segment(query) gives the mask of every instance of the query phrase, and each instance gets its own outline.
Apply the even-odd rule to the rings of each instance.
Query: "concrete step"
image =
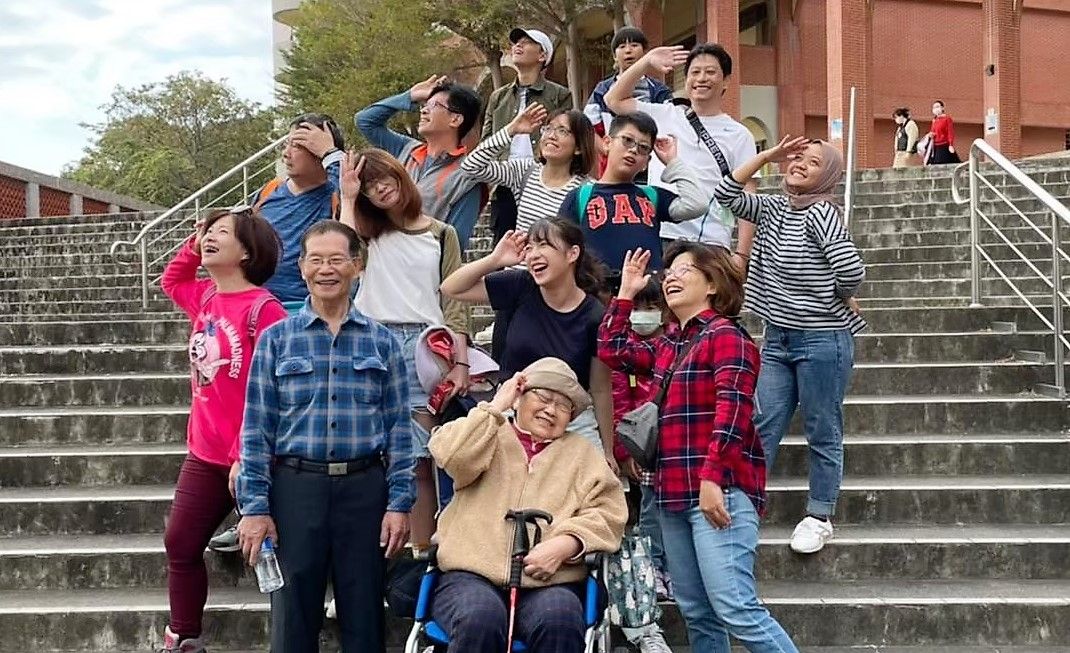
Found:
[[[1070,583],[1064,580],[1026,581],[971,581],[823,583],[771,581],[759,585],[761,597],[799,646],[809,651],[811,646],[920,645],[944,652],[943,644],[986,646],[991,647],[1012,642],[1017,645],[1067,646],[1070,642]],[[168,601],[164,589],[136,590],[73,590],[0,592],[0,624],[13,650],[74,651],[97,650],[102,643],[111,651],[147,650],[156,645],[167,622]],[[268,599],[251,590],[241,588],[211,590],[204,631],[213,645],[246,649],[250,646],[266,646]],[[687,639],[680,614],[668,603],[662,622],[672,646],[682,645]],[[388,646],[400,647],[411,625],[407,620],[388,617]],[[323,651],[338,651],[333,624],[327,624]]]
[[[17,348],[31,346],[46,347],[41,355],[52,355],[62,350],[68,345],[82,347],[74,351],[86,353],[100,351],[110,345],[185,343],[189,337],[189,321],[176,316],[141,314],[138,320],[126,321],[121,318],[95,320],[70,320],[47,323],[23,322],[0,322],[0,346],[16,348],[10,355],[18,356],[23,353]]]
[[[1070,523],[1070,474],[999,476],[944,476],[847,477],[843,482],[836,515],[842,522],[872,525],[892,523],[931,524],[981,523],[996,524],[1051,524]],[[162,531],[173,491],[172,485],[113,486],[96,487],[69,486],[0,489],[0,531],[12,535],[148,533]],[[805,478],[773,478],[768,485],[769,501],[765,524],[792,526],[805,515],[808,485]]]
[[[968,395],[849,395],[845,402],[845,432],[849,434],[898,434],[1012,433],[1058,432],[1070,423],[1070,412],[1066,402],[1029,393],[1003,395],[988,394]],[[17,446],[63,444],[122,444],[181,441],[185,430],[188,408],[179,406],[11,408],[0,410],[0,446]],[[798,415],[789,432],[803,433]]]
[[[1031,390],[1036,383],[1053,375],[1053,367],[1037,363],[1009,360],[998,362],[970,362],[955,364],[933,364],[934,357],[947,352],[968,361],[972,355],[992,356],[1000,352],[1008,359],[1018,351],[1051,352],[1052,344],[1047,337],[1012,334],[968,334],[944,336],[932,334],[911,336],[859,336],[856,341],[856,366],[848,394],[878,394],[908,391],[912,394],[965,394],[973,392],[1013,393]],[[0,408],[65,406],[70,407],[188,405],[190,399],[189,360],[183,350],[175,348],[166,351],[155,350],[144,358],[126,361],[126,366],[147,369],[150,362],[162,363],[159,373],[110,373],[40,374],[0,375]]]
[[[950,188],[916,188],[891,190],[883,189],[871,189],[855,195],[855,207],[866,206],[883,206],[903,204],[933,204],[953,201],[953,196]],[[995,185],[1000,193],[1016,204],[1036,201],[1034,195],[1020,185]],[[1070,196],[1070,182],[1048,182],[1044,187],[1047,192],[1058,198]],[[990,189],[982,184],[981,200],[988,202],[1003,201]]]
[[[971,272],[969,260],[948,262],[910,262],[866,263],[866,283],[891,280],[926,280],[949,279],[969,279]],[[1035,277],[1035,274],[1026,262],[1018,258],[995,261],[1002,271],[1012,278]],[[983,262],[981,268],[983,278],[994,280],[998,277],[990,265]],[[1037,260],[1032,264],[1050,277],[1050,262]]]
[[[908,475],[917,474],[956,476],[985,475],[1059,474],[1070,470],[1070,435],[1055,433],[1038,434],[920,435],[899,436],[848,435],[845,439],[845,474],[852,476]],[[186,452],[184,438],[178,437],[172,442],[139,444],[21,446],[0,448],[0,488],[61,487],[101,487],[118,484],[129,486],[174,484]],[[770,477],[782,479],[801,476],[807,472],[809,454],[804,437],[791,435],[783,441]]]
[[[958,296],[969,297],[972,288],[970,278],[907,280],[877,280],[866,281],[859,291],[859,295],[869,298],[899,298],[921,300],[931,297],[948,296]],[[1037,275],[1030,273],[1030,276],[1011,278],[1018,290],[1028,295],[1050,293],[1052,287]],[[981,293],[986,296],[995,296],[1014,293],[1005,280],[998,278],[982,278],[981,283]],[[1064,281],[1064,288],[1070,289],[1070,283]]]
[[[970,244],[970,233],[968,228],[958,230],[884,233],[852,233],[852,241],[862,250],[873,248],[966,245]],[[1017,227],[1004,230],[1004,234],[1012,243],[1040,243],[1040,236],[1030,227]],[[994,244],[1003,243],[993,233],[986,231],[981,233],[981,242]]]
[[[969,236],[962,238],[960,244],[948,245],[916,246],[904,248],[898,246],[880,247],[870,247],[861,252],[866,265],[889,263],[960,262],[968,262],[970,258]],[[1016,244],[1020,252],[1026,256],[1043,270],[1050,268],[1051,246],[1046,244],[1025,244]],[[995,260],[1021,260],[1018,254],[1005,244],[985,245],[984,250]]]
[[[78,290],[98,288],[136,288],[140,291],[140,275],[133,269],[125,267],[124,272],[107,275],[79,275],[73,274],[74,270],[67,269],[66,274],[54,275],[41,274],[39,270],[34,270],[32,274],[26,276],[5,278],[0,275],[0,292],[52,290],[64,289],[73,291]]]
[[[968,212],[963,214],[942,216],[873,218],[863,221],[854,221],[851,226],[851,232],[858,235],[865,234],[936,231],[968,231],[970,227]],[[1019,214],[1006,207],[1002,210],[996,209],[991,211],[985,210],[984,214],[1000,229],[1010,229],[1029,226]],[[1050,232],[1050,215],[1043,210],[1022,212],[1046,234]],[[993,230],[982,221],[982,231],[991,231]]]
[[[0,315],[15,317],[20,320],[53,318],[57,321],[79,316],[94,317],[110,315],[137,316],[143,318],[148,314],[178,314],[173,303],[166,299],[150,298],[148,309],[142,310],[139,290],[133,291],[122,289],[111,296],[127,296],[127,299],[84,299],[80,300],[73,298],[67,301],[57,302],[46,299],[24,300],[0,305]],[[123,317],[116,317],[118,321]]]
[[[837,523],[835,537],[819,555],[804,556],[792,553],[788,545],[791,527],[765,527],[762,531],[755,573],[759,581],[831,582],[836,581],[991,579],[995,580],[1070,579],[1070,526],[1005,525],[997,527],[978,525],[920,526],[905,524],[870,526]],[[161,533],[144,534],[14,537],[0,540],[0,591],[23,590],[85,590],[166,588],[167,562]],[[237,554],[205,553],[211,588],[256,588],[255,576]]]

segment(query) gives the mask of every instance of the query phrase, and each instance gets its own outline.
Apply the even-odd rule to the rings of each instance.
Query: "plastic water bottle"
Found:
[[[284,581],[275,551],[270,537],[263,539],[255,568],[259,588],[262,593],[269,594],[283,587]]]

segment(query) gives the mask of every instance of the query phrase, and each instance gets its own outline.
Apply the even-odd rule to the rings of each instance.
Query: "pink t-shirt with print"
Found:
[[[232,293],[218,293],[212,280],[196,278],[201,258],[187,243],[166,268],[161,280],[162,289],[192,320],[188,350],[191,369],[192,402],[187,431],[189,453],[206,462],[228,466],[239,459],[240,433],[244,409],[246,387],[256,341],[266,328],[288,316],[285,309],[266,289],[258,288]],[[250,320],[257,309],[255,331],[250,335]]]

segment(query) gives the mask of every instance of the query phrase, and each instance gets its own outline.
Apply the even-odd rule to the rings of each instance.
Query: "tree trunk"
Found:
[[[503,74],[501,64],[501,54],[500,50],[496,49],[492,52],[489,51],[484,53],[486,57],[487,65],[492,81],[493,88],[498,90],[503,84]]]
[[[569,22],[567,28],[566,53],[567,59],[567,71],[568,83],[573,102],[573,108],[578,110],[582,108],[582,75],[580,64],[579,32],[574,17]]]
[[[626,26],[626,13],[624,4],[624,0],[614,0],[611,4],[610,11],[612,19],[614,32],[615,32]]]

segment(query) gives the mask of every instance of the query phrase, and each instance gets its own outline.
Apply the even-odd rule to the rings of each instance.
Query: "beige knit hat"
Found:
[[[573,403],[572,420],[592,405],[592,400],[589,394],[582,388],[574,371],[563,361],[557,358],[545,357],[531,364],[521,372],[525,380],[524,390],[537,389],[545,389],[559,393],[567,397]]]

